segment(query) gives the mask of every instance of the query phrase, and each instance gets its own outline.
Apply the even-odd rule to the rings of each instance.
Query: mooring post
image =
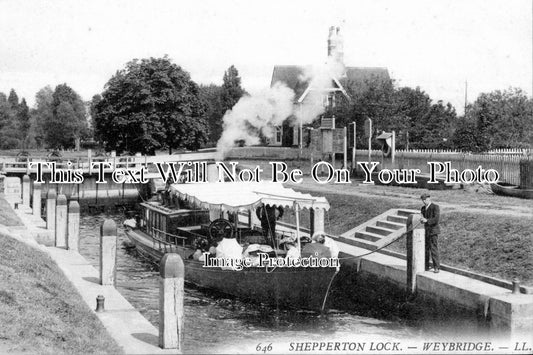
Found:
[[[67,223],[68,219],[67,212],[67,200],[65,194],[59,194],[57,198],[56,204],[55,221],[55,247],[67,248]]]
[[[420,214],[412,214],[408,216],[407,225],[407,236],[406,240],[407,246],[407,287],[410,293],[416,293],[416,275],[425,270],[425,248],[424,227],[422,223],[420,223]]]
[[[160,264],[160,294],[159,317],[159,346],[164,349],[177,349],[181,352],[183,341],[184,311],[183,307],[184,299],[184,265],[180,255],[173,253],[167,253],[162,258]]]
[[[115,281],[116,267],[116,260],[117,230],[116,223],[111,219],[106,219],[101,226],[100,241],[100,285],[114,285]]]
[[[40,182],[34,182],[33,185],[33,215],[39,218],[41,217],[41,190],[42,186]]]
[[[67,241],[67,248],[70,250],[78,251],[79,247],[79,236],[80,214],[80,210],[79,203],[76,200],[70,201],[68,208],[68,218]]]
[[[26,206],[30,207],[30,187],[31,189],[30,182],[30,178],[28,175],[24,175],[22,181],[22,204]]]
[[[46,225],[48,230],[54,230],[55,228],[55,223],[56,197],[56,193],[55,189],[51,188],[47,191],[46,210]]]

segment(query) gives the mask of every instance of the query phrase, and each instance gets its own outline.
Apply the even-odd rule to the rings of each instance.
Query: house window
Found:
[[[275,129],[275,135],[274,133],[275,143],[277,144],[281,144],[282,138],[282,127],[280,126],[276,126]]]
[[[326,109],[330,109],[335,107],[336,103],[335,97],[335,93],[332,92],[325,95],[323,95],[323,107]]]

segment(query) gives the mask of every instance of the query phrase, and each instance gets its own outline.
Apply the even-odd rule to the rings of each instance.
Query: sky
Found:
[[[398,86],[420,87],[435,101],[450,102],[462,114],[465,100],[465,82],[468,82],[468,101],[472,103],[480,93],[519,87],[531,96],[533,89],[532,0],[380,0],[364,1],[260,0],[158,1],[0,0],[0,91],[7,95],[12,88],[32,106],[37,91],[47,85],[69,84],[85,101],[103,91],[106,83],[117,70],[123,69],[126,63],[135,58],[161,57],[165,55],[191,74],[192,79],[200,84],[221,84],[224,71],[233,63],[239,71],[244,89],[253,93],[269,87],[274,65],[297,65],[320,64],[326,61],[328,28],[332,25],[340,26],[344,37],[345,65],[360,67],[386,67]]]

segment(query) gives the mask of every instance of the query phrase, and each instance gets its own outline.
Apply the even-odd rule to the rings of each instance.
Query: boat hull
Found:
[[[139,230],[126,230],[128,237],[140,253],[154,262],[158,262],[166,252],[176,252],[182,257],[185,267],[185,281],[198,287],[210,289],[245,300],[273,305],[285,308],[291,308],[317,310],[321,310],[331,281],[337,270],[333,267],[278,267],[274,268],[256,267],[244,267],[241,271],[228,270],[212,267],[205,267],[203,263],[189,258],[193,250],[180,247],[165,248],[155,244],[148,235]]]
[[[533,199],[533,189],[522,189],[516,185],[509,184],[505,183],[491,183],[491,188],[494,193],[498,195],[515,197],[529,199]]]

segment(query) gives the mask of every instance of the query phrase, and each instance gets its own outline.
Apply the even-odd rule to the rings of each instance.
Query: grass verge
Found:
[[[533,286],[533,226],[530,220],[509,216],[492,216],[488,218],[479,214],[464,212],[449,212],[442,215],[441,228],[442,232],[439,238],[439,247],[442,263],[492,276],[510,280],[517,276],[522,283]],[[405,253],[405,243],[403,238],[399,243],[392,244],[391,249]]]
[[[0,238],[0,353],[15,352],[42,354],[82,354],[122,353],[121,349],[108,334],[98,319],[87,306],[53,261],[45,254],[35,250],[18,241],[5,236]]]
[[[518,277],[523,284],[533,287],[533,225],[532,220],[508,215],[492,215],[488,217],[481,213],[445,211],[441,213],[441,226],[442,232],[439,238],[439,245],[442,263],[487,275],[508,280]],[[394,200],[378,196],[366,197],[354,195],[320,193],[329,201],[331,208],[325,217],[325,225],[326,231],[334,235],[343,233],[392,208],[404,208],[419,209],[421,204],[410,200]],[[402,238],[387,248],[405,253],[405,239]],[[302,213],[303,221],[308,213]]]
[[[3,197],[1,193],[0,195],[0,225],[9,226],[22,226],[23,224],[22,222],[9,205],[9,204]]]

